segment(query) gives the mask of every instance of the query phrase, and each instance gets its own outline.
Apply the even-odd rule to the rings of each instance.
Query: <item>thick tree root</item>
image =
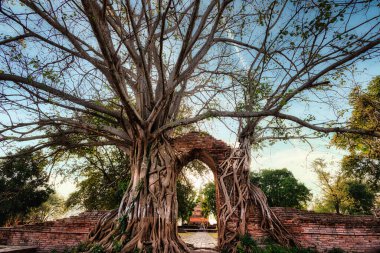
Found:
[[[247,225],[246,222],[248,202],[248,178],[250,158],[247,154],[247,149],[243,147],[238,149],[233,149],[228,159],[222,163],[220,169],[222,173],[218,180],[218,186],[220,189],[222,202],[218,214],[219,236],[219,247],[230,252],[236,252],[236,245],[239,239],[239,235],[245,234]]]
[[[106,252],[129,252],[170,253],[177,253],[190,252],[189,248],[177,234],[177,231],[173,231],[165,236],[159,237],[155,231],[147,231],[147,228],[159,221],[159,218],[153,218],[153,223],[149,222],[127,222],[123,217],[118,218],[118,210],[114,210],[101,218],[95,228],[91,232],[88,239],[89,247],[89,252],[91,252],[94,247],[101,247],[102,250]],[[159,232],[170,231],[171,225],[160,224]],[[159,238],[165,238],[164,240],[160,240]]]
[[[123,198],[118,210],[114,210],[100,220],[94,231],[90,234],[89,241],[94,245],[101,246],[105,252],[138,252],[161,253],[177,253],[190,252],[189,248],[179,237],[177,233],[177,202],[176,197],[177,163],[177,157],[169,142],[164,138],[148,143],[143,140],[140,142],[135,143],[134,153],[131,157],[131,183]]]
[[[261,228],[269,234],[275,241],[284,246],[290,247],[291,246],[299,246],[299,244],[295,238],[289,233],[282,223],[270,208],[267,202],[267,198],[260,188],[252,184],[249,184],[249,200],[250,204],[258,208],[261,214]]]
[[[249,182],[250,156],[250,148],[249,141],[245,140],[238,149],[233,149],[228,159],[221,164],[221,175],[218,179],[218,187],[220,188],[222,203],[218,214],[219,234],[219,247],[230,252],[236,252],[236,246],[239,241],[239,237],[248,233],[247,224],[249,217],[249,206],[253,205],[257,207],[261,213],[262,219],[261,226],[264,231],[268,232],[271,237],[280,244],[284,246],[298,246],[298,243],[282,224],[281,222],[269,207],[265,194],[256,186]]]

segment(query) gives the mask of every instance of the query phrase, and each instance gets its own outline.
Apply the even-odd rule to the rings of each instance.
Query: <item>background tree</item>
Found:
[[[298,181],[290,171],[284,168],[285,169],[264,169],[257,173],[251,173],[250,176],[251,183],[259,186],[265,194],[268,200],[268,204],[272,207],[291,207],[295,208],[302,209],[306,208],[307,203],[311,198],[311,193],[309,189],[302,183]]]
[[[182,223],[188,223],[189,221],[190,216],[191,216],[195,206],[196,206],[196,193],[192,184],[185,180],[178,180],[177,183],[177,190],[178,212],[178,218],[182,220]]]
[[[178,213],[178,217],[184,221],[189,222],[189,219],[194,209],[198,202],[197,196],[197,192],[195,190],[193,185],[189,179],[189,175],[198,177],[202,177],[206,174],[209,169],[201,161],[195,160],[188,164],[183,168],[180,173],[177,180],[177,186],[176,191],[177,189]]]
[[[176,183],[179,170],[178,155],[171,144],[175,141],[174,128],[214,118],[234,118],[239,120],[226,126],[234,128],[239,144],[221,168],[229,176],[215,182],[224,195],[227,185],[234,185],[223,198],[227,202],[219,212],[219,224],[223,225],[230,219],[238,220],[236,233],[222,226],[219,246],[234,251],[239,236],[247,233],[248,203],[255,203],[263,213],[263,226],[279,243],[290,244],[292,240],[271,212],[260,189],[249,184],[250,148],[266,140],[315,137],[308,129],[323,133],[346,132],[380,136],[380,132],[348,127],[344,117],[336,119],[334,112],[328,119],[318,119],[317,104],[323,104],[332,110],[331,100],[345,88],[333,79],[343,75],[346,68],[356,62],[378,54],[380,41],[378,5],[377,1],[282,1],[239,1],[223,0],[201,1],[96,1],[90,0],[58,2],[54,1],[38,2],[30,0],[4,2],[0,11],[3,35],[0,44],[1,111],[4,115],[1,121],[1,141],[7,147],[23,141],[35,141],[32,150],[48,149],[53,145],[68,149],[77,147],[116,145],[130,157],[131,182],[118,209],[99,223],[90,240],[103,246],[106,251],[111,251],[114,243],[122,244],[123,251],[186,252],[190,250],[176,234]],[[178,116],[183,104],[194,110],[191,116],[184,118]],[[296,106],[311,106],[307,114],[300,114]],[[119,233],[120,220],[128,221],[124,233]],[[124,240],[123,234],[130,234],[130,240]],[[98,119],[90,121],[89,116]]]
[[[369,188],[367,184],[360,182],[356,181],[352,181],[347,183],[347,189],[346,187],[348,197],[350,198],[352,203],[348,208],[347,212],[350,214],[371,214],[373,210],[375,203],[375,193]]]
[[[24,221],[31,223],[44,222],[50,220],[54,220],[59,218],[67,211],[65,207],[65,202],[64,198],[56,194],[51,194],[47,200],[47,201],[43,202],[40,206],[31,208],[25,218],[24,216]]]
[[[349,178],[339,171],[334,175],[327,171],[327,164],[322,159],[318,159],[313,162],[313,167],[318,177],[323,193],[322,199],[318,200],[315,209],[316,211],[325,212],[334,212],[338,214],[370,214],[371,210],[374,206],[375,195],[366,184],[354,179]]]
[[[74,172],[78,181],[76,191],[72,193],[66,201],[66,206],[71,207],[78,206],[83,208],[88,211],[93,210],[111,210],[117,208],[127,188],[130,181],[130,176],[129,159],[125,154],[125,153],[114,147],[100,147],[96,148],[90,148],[81,150],[76,153],[78,160],[77,164],[72,165],[70,170],[66,170],[64,174],[69,174],[72,176]]]
[[[41,161],[40,153],[37,152],[33,154],[24,154],[1,161],[0,166],[0,226],[4,225],[7,221],[12,222],[23,222],[25,216],[30,212],[32,208],[37,207],[46,201],[53,192],[48,183],[48,176],[44,170],[45,163]]]
[[[202,215],[207,218],[210,214],[215,216],[217,216],[216,201],[216,188],[215,183],[211,182],[209,182],[204,186],[200,192],[201,197],[200,198],[201,207],[202,211]]]
[[[348,150],[350,154],[343,158],[342,165],[343,172],[347,175],[359,178],[369,184],[372,190],[379,191],[380,187],[380,141],[378,137],[372,137],[349,134],[336,134],[332,142],[337,147]],[[380,76],[373,79],[366,88],[355,87],[351,93],[350,98],[350,102],[353,108],[350,120],[350,125],[353,127],[358,127],[373,131],[378,131],[380,128]]]

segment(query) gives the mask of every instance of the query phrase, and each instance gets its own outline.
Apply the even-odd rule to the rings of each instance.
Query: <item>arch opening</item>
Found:
[[[190,159],[183,164],[179,172],[177,180],[177,191],[178,213],[177,231],[179,235],[186,243],[191,245],[196,249],[218,249],[218,244],[219,228],[217,220],[220,205],[219,196],[219,191],[217,186],[218,182],[214,163],[212,159],[205,154],[201,156],[193,154],[192,159]],[[184,190],[189,191],[188,185],[191,185],[192,191],[196,194],[191,211],[189,212],[187,220],[183,220],[184,212],[184,208],[189,208],[189,203],[183,203],[186,202],[191,202],[191,199],[184,200],[185,195]]]

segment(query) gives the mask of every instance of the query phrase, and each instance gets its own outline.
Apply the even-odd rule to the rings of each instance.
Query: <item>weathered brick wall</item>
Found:
[[[105,212],[103,211],[97,211],[95,212],[85,212],[78,215],[63,219],[41,223],[5,228],[0,228],[0,244],[22,246],[37,246],[38,248],[37,252],[50,252],[53,250],[62,251],[66,248],[69,248],[75,246],[79,243],[86,240],[89,232],[96,224],[99,219]]]
[[[303,247],[311,247],[316,249],[320,252],[324,252],[335,247],[340,248],[348,252],[380,252],[380,219],[370,215],[360,215],[354,216],[319,213],[308,211],[303,211],[295,209],[278,207],[272,209],[282,222],[288,231],[300,242]],[[261,241],[269,235],[259,227],[261,218],[257,211],[251,215],[248,228],[251,235],[256,239]]]
[[[372,216],[347,216],[331,214],[324,214],[298,210],[289,208],[272,208],[276,214],[283,222],[288,231],[293,234],[303,247],[315,247],[319,252],[324,252],[334,247],[338,247],[350,252],[380,252],[380,220]],[[58,251],[62,251],[66,248],[74,246],[81,242],[86,240],[88,233],[95,225],[98,220],[105,212],[86,212],[76,216],[64,219],[38,224],[19,226],[11,228],[0,228],[0,244],[28,246],[37,246],[39,253],[51,252],[54,249]],[[259,227],[261,218],[258,212],[253,211],[250,217],[248,228],[250,233],[257,240],[262,241],[269,235]]]

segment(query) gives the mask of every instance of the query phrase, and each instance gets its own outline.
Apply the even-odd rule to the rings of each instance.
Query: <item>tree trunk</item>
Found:
[[[337,201],[335,203],[335,210],[336,214],[340,214],[340,203],[341,202]]]
[[[178,170],[177,167],[177,161],[175,153],[168,141],[163,137],[160,139],[149,143],[142,140],[135,143],[134,148],[131,153],[131,171],[132,173],[131,182],[118,210],[114,210],[108,215],[102,218],[95,229],[90,235],[89,241],[94,245],[97,244],[102,247],[107,252],[132,252],[135,250],[139,252],[179,252],[189,252],[189,249],[183,241],[177,236],[177,211],[176,184]]]

